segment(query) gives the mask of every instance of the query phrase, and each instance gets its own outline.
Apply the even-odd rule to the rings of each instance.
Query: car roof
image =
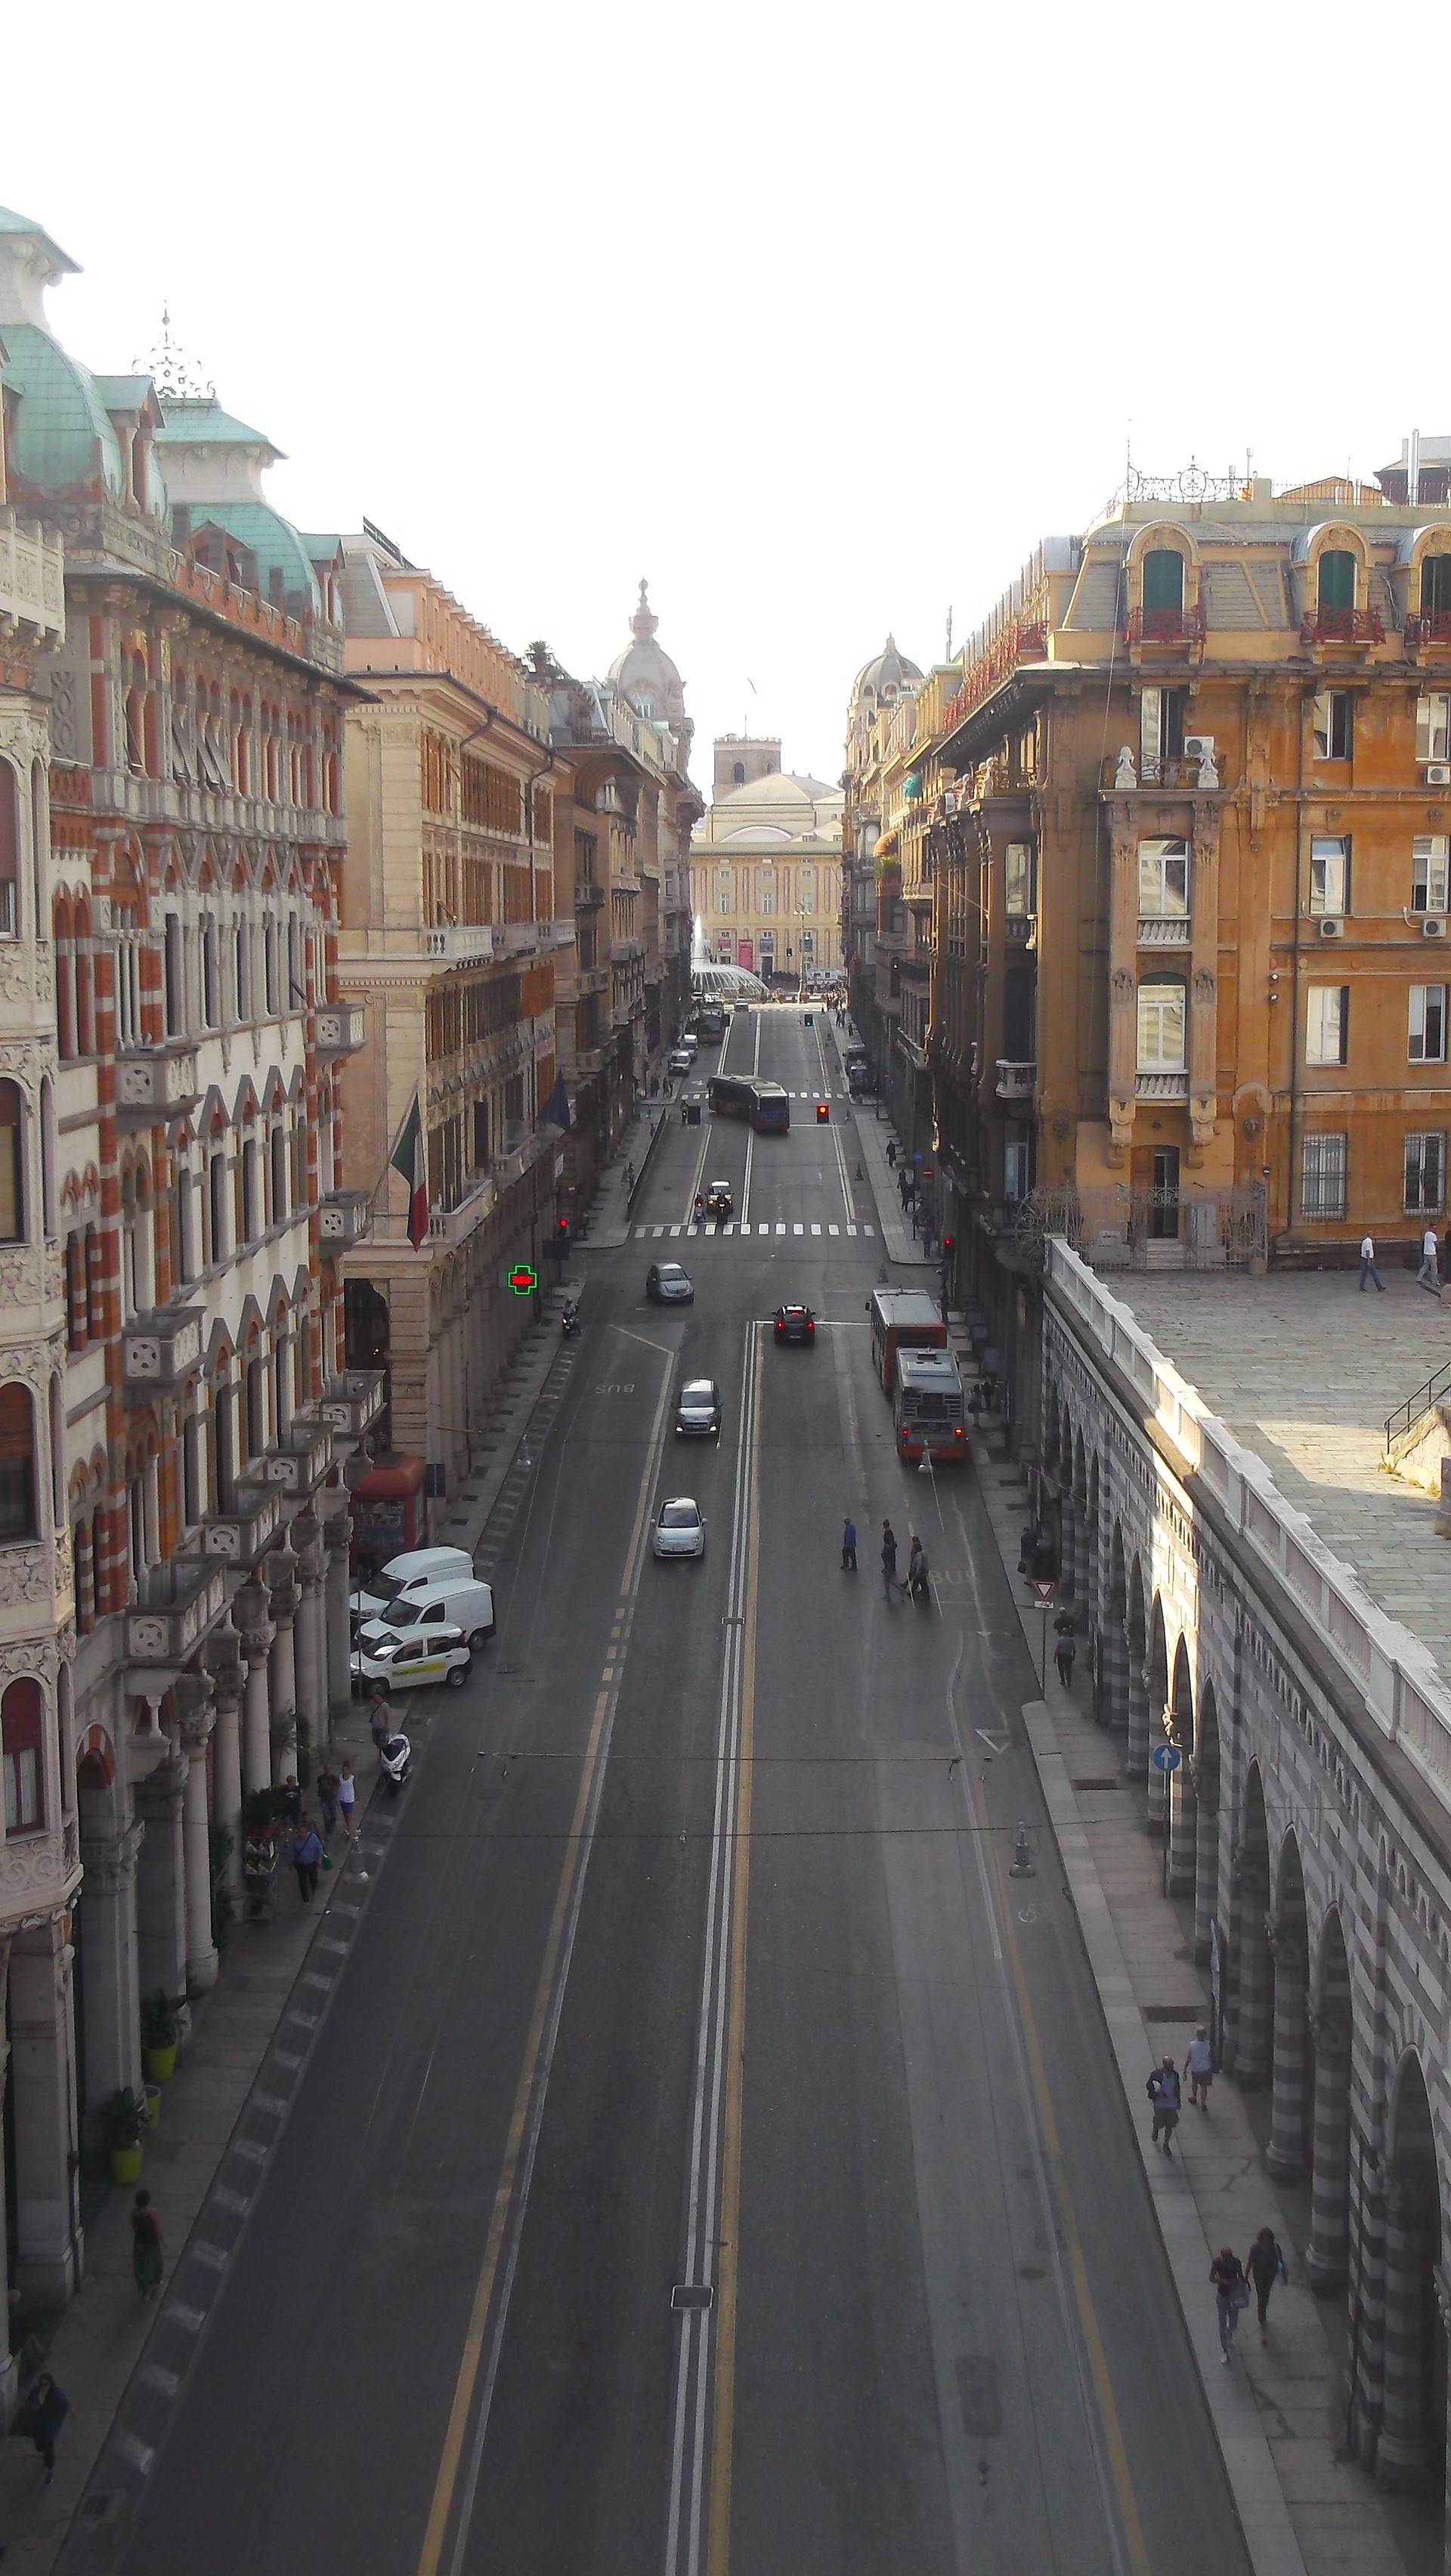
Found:
[[[784,1314],[805,1314],[811,1311],[804,1301],[784,1301],[778,1311]]]
[[[698,1513],[698,1505],[694,1497],[687,1495],[663,1498],[660,1508],[662,1513],[668,1510],[684,1508]]]
[[[698,1378],[684,1382],[681,1389],[681,1400],[704,1391],[714,1396],[716,1392],[715,1382],[708,1378]]]
[[[673,1274],[678,1275],[684,1275],[683,1265],[675,1261],[666,1261],[653,1265],[659,1275]]]
[[[439,1572],[455,1567],[472,1571],[473,1560],[470,1552],[459,1548],[441,1546],[401,1553],[389,1559],[378,1571],[392,1579],[406,1580],[415,1575]]]

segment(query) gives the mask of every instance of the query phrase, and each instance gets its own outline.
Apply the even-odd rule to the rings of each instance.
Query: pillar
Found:
[[[222,1870],[223,1883],[235,1892],[242,1887],[242,1842],[241,1823],[242,1789],[241,1706],[247,1683],[247,1667],[236,1632],[223,1629],[216,1642],[218,1658],[211,1667],[215,1693],[212,1772],[213,1788],[213,1822],[230,1839]]]
[[[1064,1603],[1075,1602],[1077,1573],[1075,1506],[1071,1491],[1065,1490],[1060,1500],[1059,1527],[1059,1563],[1057,1589],[1059,1599]]]
[[[1353,2245],[1354,2281],[1352,2320],[1355,2382],[1354,2423],[1357,2452],[1363,2467],[1374,2468],[1382,2408],[1386,2285],[1385,2270],[1386,2200],[1378,2154],[1365,2137],[1358,2136],[1352,2119],[1352,2154],[1357,2166],[1357,2189],[1354,2196],[1355,2234]],[[1355,2297],[1359,2302],[1358,2334],[1355,2330]]]
[[[1143,1780],[1149,1768],[1150,1723],[1147,1678],[1138,1660],[1126,1650],[1127,1672],[1127,1726],[1126,1771],[1130,1779]]]
[[[184,1995],[187,1948],[186,1890],[182,1830],[182,1807],[187,1768],[185,1757],[174,1750],[135,1786],[135,1806],[144,1827],[136,1880],[136,1903],[139,1994],[143,2000],[160,1992],[170,1999]]]
[[[212,1685],[204,1676],[187,1676],[177,1687],[178,1695],[192,1685],[180,1714],[180,1741],[187,1768],[183,1786],[182,1825],[186,1927],[186,1991],[206,1991],[216,1982],[219,1961],[213,1932],[210,1839],[206,1747],[213,1726]]]
[[[10,2087],[13,2112],[16,2254],[16,2282],[21,2292],[55,2308],[64,2304],[78,2285],[82,2243],[76,2203],[74,2044],[70,1974],[73,1952],[66,1935],[66,1916],[58,1914],[14,1937],[9,1966]]]
[[[1417,2487],[1424,2481],[1427,2465],[1424,2423],[1422,2315],[1426,2246],[1421,2194],[1415,2186],[1392,2181],[1385,2196],[1385,2290],[1383,2411],[1376,2451],[1377,2483],[1394,2488]]]
[[[323,1587],[325,1563],[321,1525],[310,1512],[299,1516],[290,1534],[298,1565],[299,1605],[296,1624],[296,1678],[299,1743],[299,1778],[305,1785],[310,1776],[308,1756],[319,1757],[330,1735],[326,1670],[326,1644]]]
[[[1322,2296],[1340,2291],[1347,2279],[1349,2236],[1350,2044],[1350,2026],[1339,2016],[1321,2014],[1311,2026],[1315,2045],[1315,2071],[1312,2138],[1312,2197],[1310,2238],[1305,2251],[1306,2270],[1313,2289]]]
[[[1104,1674],[1105,1680],[1104,1711],[1105,1721],[1111,1730],[1127,1730],[1129,1722],[1129,1657],[1127,1636],[1119,1609],[1112,1609],[1104,1634]]]
[[[325,1592],[327,1679],[329,1715],[334,1723],[348,1712],[351,1700],[351,1642],[349,1554],[352,1530],[350,1515],[344,1510],[329,1515],[322,1524],[326,1557]]]
[[[1168,1851],[1167,1892],[1171,1898],[1193,1895],[1196,1889],[1197,1811],[1191,1767],[1181,1731],[1176,1729],[1176,1739],[1181,1756],[1179,1766],[1169,1775],[1167,1785],[1169,1847]]]
[[[242,1765],[244,1794],[248,1797],[272,1784],[268,1666],[271,1633],[267,1594],[259,1582],[249,1582],[234,1597],[231,1616],[240,1636],[247,1667],[242,1719]]]
[[[1240,1927],[1238,1961],[1238,2014],[1233,2071],[1237,2082],[1247,2090],[1263,2084],[1271,2069],[1270,1994],[1270,1954],[1264,1920],[1267,1891],[1262,1884],[1246,1883],[1240,1891]]]
[[[1146,1765],[1147,1791],[1146,1829],[1152,1834],[1162,1834],[1166,1830],[1168,1806],[1168,1775],[1154,1764],[1151,1757],[1155,1748],[1167,1741],[1165,1725],[1166,1715],[1164,1706],[1151,1695],[1152,1686],[1146,1683],[1148,1732],[1148,1759]]]
[[[274,1630],[269,1662],[272,1779],[279,1784],[296,1772],[298,1759],[295,1624],[301,1594],[294,1580],[297,1562],[289,1547],[281,1547],[269,1559],[265,1570],[269,1588],[269,1608]]]
[[[1213,1922],[1217,1911],[1219,1812],[1217,1767],[1205,1771],[1196,1763],[1193,1774],[1194,1802],[1194,1830],[1193,1881],[1195,1902],[1193,1946],[1195,1962],[1202,1965],[1209,1963]]]
[[[1307,2008],[1308,1962],[1303,1931],[1296,1925],[1279,1929],[1271,1936],[1274,1960],[1274,1982],[1271,2132],[1266,2152],[1267,2167],[1276,2179],[1289,2179],[1304,2173],[1305,2153],[1308,2034]]]
[[[137,1860],[145,1828],[133,1819],[112,1835],[82,1838],[80,1849],[83,1868],[83,1935],[82,1950],[85,2098],[91,2111],[118,2089],[139,2090],[142,2078],[139,2026],[139,1988],[135,1890]]]

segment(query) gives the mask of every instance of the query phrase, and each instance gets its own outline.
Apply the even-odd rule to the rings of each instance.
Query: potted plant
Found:
[[[176,2001],[159,1989],[154,1996],[144,1999],[141,2005],[141,2037],[146,2076],[152,2082],[158,2085],[170,2080],[175,2070],[178,2036],[178,2014]]]
[[[100,2106],[99,2119],[102,2141],[108,2154],[114,2181],[120,2184],[134,2184],[140,2177],[146,2123],[144,2102],[129,2088],[120,2088]]]

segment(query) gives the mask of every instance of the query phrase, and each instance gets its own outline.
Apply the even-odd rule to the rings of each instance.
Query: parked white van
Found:
[[[380,1614],[362,1619],[356,1637],[361,1648],[387,1642],[400,1634],[412,1636],[416,1631],[455,1626],[462,1630],[469,1649],[477,1653],[495,1632],[496,1622],[492,1589],[470,1573],[466,1576],[441,1576],[415,1593],[411,1587],[393,1596]]]
[[[350,1603],[354,1633],[362,1620],[385,1618],[394,1599],[417,1598],[437,1582],[474,1582],[472,1554],[457,1547],[439,1547],[403,1552],[388,1561],[365,1585],[353,1590]]]

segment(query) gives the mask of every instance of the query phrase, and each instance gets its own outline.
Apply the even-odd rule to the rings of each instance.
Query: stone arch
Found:
[[[1186,619],[1198,608],[1200,596],[1200,563],[1198,546],[1187,529],[1171,521],[1154,522],[1136,532],[1127,554],[1125,568],[1127,605],[1130,616],[1142,618],[1145,609],[1154,605],[1145,594],[1152,585],[1145,579],[1147,558],[1175,554],[1181,563],[1178,610]]]
[[[1219,1816],[1221,1773],[1221,1750],[1217,1701],[1212,1677],[1204,1678],[1194,1725],[1192,1766],[1195,1819],[1194,1886],[1194,1954],[1200,1964],[1208,1963],[1218,1911],[1219,1877]]]
[[[1195,1799],[1192,1764],[1194,1740],[1194,1689],[1187,1638],[1182,1632],[1176,1645],[1165,1725],[1166,1735],[1181,1757],[1167,1781],[1168,1835],[1167,1893],[1172,1897],[1190,1895],[1195,1888]]]
[[[1416,2050],[1408,2048],[1397,2065],[1391,2087],[1385,2153],[1385,2296],[1382,2418],[1376,2453],[1377,2478],[1393,2487],[1445,2486],[1447,2339],[1436,2291],[1444,2235],[1442,2197],[1433,2124],[1424,2070]]]
[[[1130,1779],[1144,1779],[1148,1765],[1149,1725],[1147,1679],[1147,1632],[1143,1577],[1137,1553],[1130,1566],[1127,1601],[1127,1689],[1128,1735],[1126,1751],[1126,1772]]]
[[[1232,1875],[1231,1942],[1236,1979],[1237,2013],[1234,2049],[1234,2073],[1242,2088],[1251,2089],[1264,2084],[1271,2067],[1271,2009],[1273,1967],[1266,1922],[1270,1897],[1270,1853],[1263,1783],[1258,1762],[1251,1762],[1246,1776],[1237,1851]]]
[[[1303,2174],[1308,2160],[1309,2109],[1312,2073],[1308,2015],[1309,1983],[1308,1909],[1298,1837],[1293,1829],[1286,1833],[1279,1854],[1270,1945],[1273,1953],[1272,2112],[1267,2161],[1276,2178],[1289,2179]]]
[[[1315,2290],[1323,2295],[1342,2289],[1348,2274],[1351,2101],[1350,2078],[1353,2032],[1353,1996],[1347,1947],[1339,1905],[1330,1906],[1319,1930],[1310,2000],[1311,2028],[1314,2047],[1314,2081],[1311,2142],[1312,2164],[1311,2236],[1305,2254],[1307,2273]]]
[[[1150,1611],[1145,1672],[1148,1729],[1146,1771],[1148,1788],[1147,1825],[1151,1834],[1165,1830],[1168,1803],[1166,1775],[1152,1762],[1152,1754],[1164,1739],[1164,1724],[1169,1695],[1170,1675],[1165,1618],[1161,1596],[1155,1591]]]

